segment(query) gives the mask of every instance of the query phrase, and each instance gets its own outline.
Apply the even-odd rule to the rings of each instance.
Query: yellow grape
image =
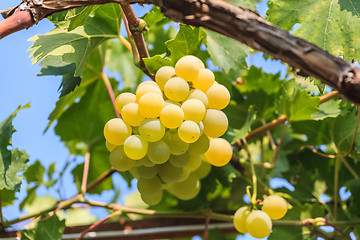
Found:
[[[190,82],[196,79],[199,73],[200,67],[199,61],[195,59],[197,58],[196,57],[187,55],[178,60],[176,64],[175,65],[175,71],[177,76],[189,82]]]
[[[205,69],[200,69],[199,72],[198,76],[193,82],[193,87],[202,91],[205,92],[214,84],[215,80],[215,76],[213,72],[211,70],[207,69],[203,68]]]
[[[163,140],[167,143],[170,149],[171,154],[176,155],[180,155],[185,154],[189,147],[189,143],[187,143],[181,140],[177,132],[167,131],[164,136]]]
[[[174,77],[174,78],[169,79],[166,83],[164,87],[164,92],[166,97],[171,100],[178,102],[180,102],[184,100],[188,97],[189,93],[189,86],[187,82],[183,79],[178,77]]]
[[[161,140],[165,133],[165,128],[163,124],[161,123],[159,119],[152,118],[148,118],[144,120],[143,120],[139,127],[139,132],[141,136],[145,138],[148,142],[155,142]]]
[[[206,112],[206,109],[204,105],[201,100],[195,99],[188,99],[190,100],[186,100],[181,106],[182,111],[183,109],[184,115],[184,120],[190,120],[195,122],[198,123],[203,120],[204,117]]]
[[[178,102],[171,100],[165,100],[165,106],[170,105],[175,105],[181,107],[181,104]]]
[[[109,157],[111,166],[118,171],[126,171],[133,167],[134,161],[127,156],[124,151],[123,146],[118,146],[111,152]]]
[[[124,145],[124,149],[125,153],[128,157],[132,159],[137,160],[141,159],[146,156],[148,149],[148,143],[144,138],[139,135],[131,135],[125,140]]]
[[[178,128],[182,123],[184,119],[184,113],[182,109],[178,106],[173,104],[167,104],[162,110],[160,114],[160,120],[164,126],[171,129]]]
[[[270,234],[272,227],[272,223],[270,217],[264,212],[260,210],[252,210],[246,219],[246,228],[248,233],[252,236],[256,238],[262,238],[266,237]]]
[[[200,136],[200,129],[199,127],[195,122],[191,121],[184,121],[178,129],[178,134],[181,140],[187,143],[192,143],[196,141]]]
[[[224,86],[220,84],[213,84],[206,92],[206,94],[208,98],[208,108],[216,109],[220,110],[224,108],[229,104],[230,100],[230,94],[227,88]]]
[[[164,90],[165,83],[171,78],[175,76],[175,68],[171,66],[163,66],[157,71],[155,76],[155,80],[161,90]]]
[[[203,135],[204,131],[204,125],[202,121],[201,120],[198,124],[200,131],[200,135]]]
[[[114,145],[122,145],[129,136],[131,135],[132,131],[131,126],[124,122],[121,118],[115,118],[110,120],[105,124],[104,129],[104,136],[106,140],[110,143]]]
[[[106,139],[105,144],[105,145],[109,152],[111,152],[119,145],[116,145],[109,143]]]
[[[142,82],[143,85],[139,86],[136,91],[136,102],[138,102],[143,95],[150,92],[153,92],[161,96],[162,98],[162,93],[160,89],[154,81],[153,84],[146,83],[148,84],[143,84],[146,82]],[[154,84],[156,85],[153,85]]]
[[[129,103],[134,102],[135,102],[136,98],[135,94],[128,92],[124,92],[117,96],[115,100],[115,107],[119,113],[120,113],[123,106]]]
[[[225,165],[231,160],[232,156],[232,148],[229,142],[224,139],[220,138],[213,138],[210,140],[210,144],[208,149],[204,154],[206,161],[215,166],[220,167]]]
[[[152,85],[154,87],[158,88],[159,87],[157,83],[151,80],[147,80],[149,81],[144,81],[139,84],[137,88],[140,88],[145,85]]]
[[[139,108],[138,103],[136,103],[132,102],[125,105],[121,110],[121,115],[124,121],[132,126],[139,126],[140,124],[145,118],[139,111]]]
[[[196,89],[192,89],[189,94],[188,99],[197,99],[203,102],[204,105],[207,109],[208,105],[208,99],[206,95],[203,91]]]
[[[287,212],[287,203],[285,199],[277,195],[273,195],[266,197],[263,201],[263,203],[262,210],[269,215],[270,218],[275,220],[280,219],[285,216],[285,215]]]
[[[250,212],[248,207],[246,206],[239,208],[235,213],[233,219],[233,223],[236,230],[241,233],[247,233],[246,224],[246,220]]]
[[[219,137],[225,133],[228,127],[228,120],[226,115],[222,111],[214,109],[208,109],[202,122],[203,122],[204,126],[204,134],[205,134],[210,137]]]
[[[165,104],[163,98],[159,95],[153,92],[148,92],[143,95],[140,99],[138,103],[139,105],[139,111],[144,117],[149,118],[155,118],[159,116],[160,116],[161,110],[164,108]]]

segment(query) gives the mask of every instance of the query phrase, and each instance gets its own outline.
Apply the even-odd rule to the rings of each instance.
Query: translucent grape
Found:
[[[129,171],[134,178],[136,179],[140,179],[140,176],[137,171],[135,167],[133,167],[129,169]]]
[[[185,168],[192,172],[199,168],[201,164],[202,161],[201,156],[201,155],[194,154],[190,154],[189,157],[189,162],[183,167]]]
[[[178,134],[181,140],[188,143],[192,143],[196,141],[200,136],[200,129],[198,125],[195,122],[191,121],[184,121],[178,129]]]
[[[184,120],[190,120],[195,122],[198,123],[203,120],[204,116],[205,116],[206,110],[205,105],[200,100],[196,99],[187,99],[181,106],[182,111],[183,109],[184,115]]]
[[[151,206],[155,205],[159,203],[160,203],[161,200],[163,196],[163,191],[159,191],[161,192],[157,192],[157,194],[153,196],[150,197],[146,195],[142,194],[140,195],[142,200],[147,204]]]
[[[175,68],[170,66],[163,66],[157,71],[155,76],[155,80],[161,90],[164,90],[164,86],[169,79],[175,76]]]
[[[179,155],[171,155],[169,160],[171,164],[177,167],[183,167],[189,162],[190,156],[188,152],[183,153],[185,154]]]
[[[169,159],[170,155],[170,149],[168,145],[162,140],[158,141],[149,143],[149,146],[147,155],[150,161],[154,162],[152,163],[160,164],[164,163]]]
[[[204,118],[202,122],[203,122],[204,126],[204,134],[205,134],[210,137],[219,137],[223,135],[226,131],[228,127],[228,120],[226,115],[222,111],[214,109],[208,109]]]
[[[151,167],[142,166],[136,167],[136,170],[138,174],[141,178],[148,179],[152,178],[156,176],[158,172],[158,168],[157,165],[155,165]]]
[[[162,93],[160,89],[156,84],[156,83],[153,83],[153,84],[149,84],[139,85],[136,91],[136,102],[138,102],[143,95],[150,92],[153,92],[161,96],[162,98]],[[154,84],[155,84],[156,85],[152,85]],[[145,83],[144,81],[143,83]]]
[[[105,144],[105,145],[109,152],[111,152],[119,145],[116,145],[109,143],[106,139]]]
[[[180,178],[178,182],[183,182],[184,181],[190,176],[191,172],[191,171],[185,168],[183,168],[183,173],[181,178]]]
[[[124,92],[117,96],[115,100],[115,107],[119,113],[120,113],[123,106],[129,103],[134,102],[135,102],[136,98],[135,94],[128,92]]]
[[[139,111],[144,117],[149,118],[155,118],[159,116],[161,112],[165,105],[163,98],[159,95],[153,92],[148,92],[143,95],[140,99],[138,103],[139,105]]]
[[[148,143],[142,136],[138,135],[132,135],[128,137],[124,143],[124,150],[126,155],[130,158],[136,160],[138,160],[144,157],[145,157],[146,154],[148,150]]]
[[[190,144],[188,149],[189,153],[193,154],[197,154],[199,155],[204,153],[208,150],[210,142],[208,137],[204,134],[199,137],[199,139],[195,142]]]
[[[203,135],[204,131],[204,125],[202,121],[201,120],[198,124],[200,131],[200,135]]]
[[[208,105],[208,99],[206,95],[203,91],[196,89],[192,89],[194,90],[191,90],[189,94],[188,99],[197,99],[203,102],[204,105],[207,109]]]
[[[149,179],[145,179],[140,177],[140,179],[138,179],[137,185],[138,191],[139,189],[140,194],[146,197],[154,197],[162,191],[162,188],[160,179],[156,176],[154,177]]]
[[[174,77],[174,78],[169,79],[166,83],[164,87],[164,92],[166,97],[171,100],[178,102],[185,100],[188,97],[189,93],[189,86],[187,82],[183,79],[178,77]]]
[[[133,165],[134,164],[134,160],[130,159],[125,153],[123,147],[124,146],[118,146],[111,152],[109,157],[111,166],[118,171],[126,171],[130,169]]]
[[[224,108],[229,104],[230,100],[230,94],[226,87],[220,84],[213,84],[206,92],[206,94],[208,98],[208,108],[216,109],[220,110]]]
[[[185,56],[180,59],[179,59],[175,65],[175,71],[177,76],[189,82],[195,80],[197,77],[199,73],[200,67],[199,61],[193,56]]]
[[[181,104],[178,102],[171,100],[165,100],[165,106],[170,105],[175,105],[181,107]]]
[[[156,165],[156,164],[149,160],[150,159],[146,156],[140,160],[138,161],[141,161],[142,165],[146,167],[151,167]]]
[[[246,206],[239,208],[235,213],[233,219],[233,223],[236,230],[241,233],[247,233],[246,224],[246,220],[250,212],[248,207]]]
[[[205,92],[212,86],[215,81],[215,76],[213,72],[211,70],[207,69],[203,68],[205,69],[200,69],[199,72],[198,76],[193,82],[193,87],[202,91]]]
[[[208,150],[206,151],[204,155],[206,159],[206,161],[213,165],[218,167],[226,165],[231,159],[232,157],[232,148],[229,142],[224,139],[220,138],[214,138],[210,140],[210,144]]]
[[[183,174],[183,170],[182,168],[173,166],[170,162],[166,162],[163,164],[157,166],[159,166],[158,175],[161,180],[166,183],[173,183],[177,182],[181,178]]]
[[[272,223],[270,217],[264,212],[260,210],[252,210],[246,219],[246,228],[248,233],[252,236],[256,238],[262,238],[266,237],[270,234],[272,227]]]
[[[165,132],[165,128],[163,124],[161,123],[159,119],[149,118],[144,120],[143,120],[139,127],[139,132],[141,136],[145,138],[148,142],[152,142],[159,141],[164,136]]]
[[[178,135],[177,131],[173,132],[169,131],[167,131],[163,139],[168,145],[170,149],[171,154],[176,155],[181,155],[185,153],[188,149],[189,145],[190,144],[183,141],[182,141]]]
[[[211,165],[208,163],[204,161],[201,161],[201,165],[194,171],[194,175],[195,174],[200,178],[198,179],[202,179],[204,178],[210,173],[211,169]]]
[[[171,129],[178,128],[182,123],[184,119],[184,113],[182,109],[178,106],[173,104],[169,104],[163,108],[160,114],[160,120],[164,126]]]
[[[266,197],[263,201],[263,203],[262,210],[269,215],[270,218],[275,220],[280,219],[285,216],[285,215],[287,212],[287,203],[285,199],[277,195],[273,195]]]
[[[194,198],[200,192],[201,184],[198,178],[195,174],[190,174],[188,178],[184,181],[175,183],[171,186],[171,191],[174,195],[180,199],[184,200],[188,200]]]
[[[158,88],[159,87],[157,83],[151,80],[147,80],[149,81],[144,81],[139,84],[137,88],[140,88],[144,86],[145,85],[152,85],[154,87]]]
[[[121,110],[121,115],[124,121],[132,126],[139,126],[140,124],[145,118],[139,111],[139,107],[137,103],[127,103]]]
[[[106,140],[110,143],[114,145],[122,145],[127,138],[131,135],[132,131],[132,130],[129,124],[125,123],[122,119],[118,118],[115,118],[110,120],[105,124],[104,129],[104,136]]]

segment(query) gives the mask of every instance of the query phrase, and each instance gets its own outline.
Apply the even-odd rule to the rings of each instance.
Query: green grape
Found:
[[[110,143],[114,145],[122,145],[129,136],[131,135],[132,131],[131,127],[121,119],[119,118],[115,118],[110,120],[105,124],[104,129],[104,136],[106,140]]]
[[[164,90],[164,86],[169,79],[175,76],[175,68],[170,66],[164,66],[157,70],[155,77],[155,80],[161,90]]]
[[[164,136],[163,140],[167,143],[170,149],[171,154],[174,155],[181,155],[185,153],[188,149],[189,145],[189,143],[186,143],[179,138],[177,131],[173,132],[169,131],[167,131]]]
[[[159,95],[153,92],[148,92],[150,93],[145,93],[140,99],[138,103],[139,105],[139,111],[144,117],[149,118],[155,118],[159,116],[161,112],[165,105],[163,98]]]
[[[162,187],[160,179],[156,176],[154,177],[149,179],[145,179],[140,177],[140,179],[138,179],[137,186],[138,189],[141,195],[148,197],[152,197],[158,194],[162,191]]]
[[[287,212],[287,203],[285,199],[277,195],[273,195],[266,197],[263,201],[263,203],[262,210],[269,215],[270,218],[274,220],[280,219],[285,216],[285,215]]]
[[[164,126],[171,129],[178,128],[182,123],[184,119],[184,113],[182,109],[178,106],[173,104],[168,104],[170,105],[166,105],[162,110],[160,114],[160,120]]]
[[[151,84],[147,83],[148,84],[144,84],[143,85],[144,81],[141,86],[139,85],[136,91],[136,100],[134,101],[138,102],[143,95],[150,92],[153,92],[157,94],[162,97],[162,93],[160,89],[156,84],[156,83]],[[153,85],[154,84],[156,85]]]
[[[153,142],[158,141],[163,138],[163,137],[165,133],[165,128],[163,124],[161,123],[159,119],[152,118],[148,118],[148,119],[143,120],[139,127],[139,132],[141,136],[145,138],[148,142]]]
[[[142,136],[138,135],[132,135],[128,137],[124,143],[124,150],[126,155],[130,158],[134,160],[137,160],[141,159],[146,156],[146,154],[148,150],[148,143]]]
[[[232,157],[232,148],[229,142],[224,139],[220,138],[214,138],[210,140],[210,144],[208,149],[204,154],[206,161],[213,165],[218,167],[226,165],[231,159]]]
[[[204,131],[204,125],[202,121],[201,120],[198,124],[200,131],[200,135],[203,135]]]
[[[252,236],[256,238],[262,238],[266,237],[270,234],[272,227],[272,223],[270,217],[264,212],[260,210],[252,210],[246,219],[246,228],[248,233]]]
[[[164,87],[164,92],[166,97],[171,100],[178,102],[180,102],[184,100],[188,97],[189,93],[189,86],[187,82],[183,79],[178,77],[174,77],[174,78],[169,79],[166,83]]]
[[[164,163],[169,159],[170,155],[170,149],[168,145],[162,140],[158,141],[149,143],[149,147],[148,150],[147,155],[150,161],[154,162],[152,163],[160,164]]]
[[[139,107],[137,103],[129,103],[124,106],[123,107],[121,111],[121,115],[124,121],[132,126],[139,126],[140,124],[145,118],[139,111]]]
[[[196,79],[199,73],[200,67],[199,61],[195,59],[197,58],[196,57],[187,55],[189,56],[185,56],[178,60],[176,64],[175,65],[175,71],[177,76],[182,78],[187,81],[190,82]]]
[[[200,192],[201,184],[198,177],[194,174],[190,174],[188,178],[185,181],[181,182],[174,183],[170,188],[170,192],[180,199],[184,200],[188,200],[193,198],[197,196],[198,193]]]
[[[166,162],[163,164],[157,166],[159,166],[158,175],[162,182],[169,183],[174,183],[176,182],[182,177],[183,173],[183,169],[178,167],[173,166],[170,162]]]
[[[141,198],[144,202],[145,203],[151,206],[158,204],[162,199],[163,195],[163,191],[159,191],[161,192],[157,192],[157,194],[153,196],[150,196],[150,197],[146,195],[142,194],[140,194]]]
[[[109,152],[111,152],[119,145],[116,145],[109,143],[106,139],[105,144],[105,145]]]
[[[190,176],[191,172],[191,171],[185,168],[183,168],[183,173],[181,178],[180,178],[178,182],[183,182],[184,181]]]
[[[229,104],[230,100],[230,94],[227,88],[224,86],[220,84],[213,84],[206,92],[206,94],[208,98],[208,108],[216,109],[220,110],[224,108]]]
[[[157,83],[151,80],[147,80],[149,81],[144,81],[139,84],[137,88],[140,88],[144,86],[145,85],[150,85],[157,88],[159,87]]]
[[[186,100],[181,106],[182,111],[183,109],[184,115],[184,120],[190,120],[195,122],[198,123],[203,120],[204,117],[206,112],[206,109],[204,105],[201,100],[195,99],[188,99],[190,100]]]
[[[124,146],[118,146],[111,152],[109,157],[111,166],[118,171],[126,171],[130,169],[133,165],[134,164],[134,160],[130,159],[125,153],[123,147]]]
[[[199,168],[201,164],[202,161],[201,156],[202,155],[196,154],[190,154],[189,157],[189,162],[183,167],[185,168],[192,172]]]
[[[201,101],[207,109],[208,105],[208,99],[206,95],[203,91],[196,89],[192,89],[189,94],[188,99],[197,99]]]
[[[129,171],[134,178],[136,179],[140,179],[140,176],[137,171],[135,167],[133,167],[129,169]]]
[[[194,171],[194,175],[195,174],[200,178],[198,179],[202,179],[204,178],[210,173],[211,169],[211,165],[208,163],[204,161],[201,161],[201,165]]]
[[[226,115],[222,111],[214,109],[207,109],[206,115],[205,116],[202,122],[203,122],[204,126],[204,134],[205,134],[209,137],[215,137],[213,138],[219,137],[225,133],[228,127],[228,120]]]
[[[202,91],[205,92],[214,84],[215,80],[215,76],[213,72],[211,70],[207,69],[203,68],[205,69],[200,69],[199,72],[198,76],[193,82],[193,87]]]
[[[204,153],[208,150],[210,142],[208,137],[204,134],[199,137],[199,139],[195,142],[190,144],[188,149],[189,153],[194,154],[199,154],[199,155]]]
[[[159,166],[155,165],[151,167],[142,166],[136,167],[136,170],[138,174],[141,178],[148,179],[152,178],[156,176],[158,172],[158,167]]]
[[[241,233],[247,233],[246,224],[246,220],[250,212],[248,207],[246,206],[239,208],[235,213],[233,219],[233,223],[236,230]]]
[[[188,152],[183,153],[185,154],[179,155],[171,155],[169,160],[172,165],[178,167],[183,167],[189,162],[190,156]]]
[[[191,121],[184,121],[178,129],[178,134],[181,140],[188,143],[192,143],[196,141],[200,136],[200,129],[198,125],[195,122]]]
[[[139,126],[132,126],[132,133],[135,134],[139,134]]]
[[[115,107],[119,113],[120,113],[123,106],[129,103],[134,103],[136,99],[136,98],[135,94],[128,92],[124,92],[117,96],[115,100]]]
[[[133,168],[140,167],[138,166],[143,166],[144,165],[142,161],[142,159],[138,160],[134,160]]]
[[[151,167],[156,165],[156,164],[149,160],[150,159],[146,156],[140,160],[138,161],[141,161],[142,165],[146,167]]]

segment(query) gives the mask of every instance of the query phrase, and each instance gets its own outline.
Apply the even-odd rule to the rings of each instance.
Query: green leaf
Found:
[[[13,204],[13,202],[16,198],[15,195],[15,191],[6,189],[2,189],[1,192],[1,206],[4,207],[8,206]]]
[[[233,143],[237,140],[245,138],[245,137],[249,131],[250,133],[252,123],[254,122],[256,113],[252,107],[250,107],[247,113],[246,121],[245,122],[243,126],[239,129],[234,129],[228,133],[232,138],[231,144],[232,143]]]
[[[70,21],[69,22],[69,24],[68,31],[74,30],[76,28],[85,24],[87,18],[93,11],[95,7],[95,9],[99,6],[88,6],[86,7],[82,7],[69,10],[66,15],[66,20]]]
[[[64,62],[76,64],[76,69],[74,75],[82,77],[85,64],[87,58],[91,52],[95,48],[104,41],[113,38],[117,38],[120,33],[121,19],[121,12],[118,4],[105,4],[100,7],[89,17],[87,19],[85,24],[69,32],[65,29],[61,28],[57,28],[45,35],[40,35],[30,39],[30,41],[34,41],[34,44],[28,49],[32,51],[33,63],[38,62],[47,57],[53,55],[61,55]]]
[[[319,111],[311,115],[311,117],[315,120],[321,120],[325,118],[330,117],[334,118],[338,116],[342,113],[342,110],[340,108],[340,102],[342,101],[337,100],[333,99],[335,100],[331,100],[320,105],[319,106]]]
[[[160,55],[156,55],[150,58],[145,58],[144,61],[146,67],[150,74],[151,74],[155,75],[158,69],[159,69],[163,66],[171,66],[173,65],[169,60],[164,58]]]
[[[37,184],[41,184],[43,181],[43,176],[45,172],[45,169],[41,164],[39,160],[37,160],[34,164],[30,165],[26,170],[23,175],[26,179],[27,182],[29,183],[33,182]]]
[[[278,240],[282,239],[295,240],[304,240],[301,228],[297,227],[284,227],[278,226],[280,227],[274,227],[269,237],[267,238],[270,240]],[[289,209],[285,216],[280,220],[296,220],[296,219],[300,220],[301,208],[297,207],[291,209]]]
[[[360,19],[360,2],[356,0],[339,0],[340,8],[342,10],[346,10],[350,12],[355,16],[359,17]]]
[[[328,0],[306,0],[302,1],[292,0],[271,0],[269,3],[269,10],[267,11],[268,19],[271,22],[286,30],[291,30],[294,24],[298,23],[300,24],[300,28],[293,32],[294,35],[307,40],[328,51],[334,55],[338,55],[349,61],[353,59],[358,59],[360,48],[360,34],[358,30],[360,27],[360,18],[352,15],[353,11],[349,12],[344,9],[344,2],[339,4],[338,1]]]
[[[24,209],[30,214],[40,212],[48,209],[52,207],[56,204],[57,200],[47,195],[45,196],[38,196],[32,201],[27,202],[24,206]]]
[[[205,30],[206,34],[207,34],[206,41],[207,50],[209,53],[214,65],[218,66],[228,73],[232,69],[237,71],[241,69],[247,69],[247,65],[245,59],[248,55],[247,52],[250,51],[250,48],[235,40],[215,32],[209,30]]]
[[[262,0],[226,0],[226,1],[238,6],[245,7],[243,8],[248,8],[252,10],[256,10],[256,3],[260,2]]]
[[[67,212],[64,214],[64,218],[66,223],[66,226],[71,226],[88,225],[93,223],[97,221],[97,218],[93,215],[91,214],[89,209],[83,208],[73,208],[65,211]]]

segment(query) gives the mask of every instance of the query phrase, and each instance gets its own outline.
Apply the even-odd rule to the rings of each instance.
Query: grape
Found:
[[[190,144],[188,149],[189,153],[194,154],[199,154],[199,155],[204,153],[208,150],[210,142],[208,137],[204,134],[199,137],[199,139],[195,142]]]
[[[145,85],[152,85],[154,87],[158,88],[159,87],[157,83],[151,80],[147,80],[149,81],[144,81],[139,84],[137,88],[140,88],[144,86]]]
[[[105,145],[109,152],[111,152],[119,145],[116,145],[109,143],[106,139],[105,144]]]
[[[195,122],[191,121],[184,121],[178,129],[178,134],[181,140],[188,143],[192,143],[196,141],[200,136],[200,129],[198,125]]]
[[[163,108],[160,114],[160,120],[165,127],[170,128],[172,129],[177,128],[181,125],[184,119],[184,113],[182,109],[178,106],[173,104],[169,104]]]
[[[160,140],[164,136],[165,132],[165,128],[163,124],[162,125],[159,119],[149,118],[147,119],[143,120],[139,127],[139,132],[141,136],[145,138],[148,142],[154,142]]]
[[[127,92],[124,92],[117,96],[115,100],[115,107],[119,113],[120,113],[123,106],[129,103],[133,102],[134,103],[136,99],[136,98],[135,94]]]
[[[183,173],[183,169],[178,167],[173,166],[170,162],[166,162],[163,164],[157,166],[159,166],[158,175],[161,180],[166,183],[174,183],[176,182],[182,177]]]
[[[182,182],[178,182],[173,184],[170,189],[171,193],[173,194],[180,199],[184,200],[188,200],[194,198],[199,193],[201,186],[201,184],[198,178],[195,174],[190,174],[190,175],[186,180]]]
[[[142,136],[138,135],[130,135],[132,136],[128,137],[124,143],[124,150],[126,155],[130,158],[136,160],[138,160],[144,157],[145,157],[146,154],[148,150],[148,143]]]
[[[204,132],[207,136],[212,137],[219,137],[225,133],[228,127],[228,120],[226,115],[222,111],[214,109],[208,109],[204,118],[202,122],[203,122],[204,126]]]
[[[190,156],[188,152],[183,153],[185,154],[179,155],[171,155],[169,160],[172,165],[178,167],[183,167],[189,162]]]
[[[144,117],[149,118],[155,118],[159,116],[160,116],[161,110],[164,108],[165,104],[163,98],[159,95],[153,92],[148,92],[143,95],[140,99],[138,103],[139,105],[139,111]]]
[[[129,171],[134,178],[136,179],[140,179],[140,176],[137,170],[135,170],[137,169],[133,167],[129,169]]]
[[[136,170],[139,176],[141,176],[141,178],[148,179],[152,178],[156,176],[158,172],[158,167],[159,166],[155,165],[151,167],[142,166],[136,167]]]
[[[269,215],[270,218],[276,220],[281,218],[286,215],[287,209],[287,203],[285,199],[277,195],[273,195],[266,197],[263,201],[263,203],[262,210]]]
[[[137,187],[141,195],[148,197],[154,197],[162,191],[162,188],[160,179],[156,176],[154,177],[149,179],[145,179],[140,177],[140,179],[138,179]]]
[[[189,157],[189,162],[183,167],[185,168],[192,172],[199,168],[201,164],[201,163],[202,162],[201,155],[190,154]]]
[[[132,126],[139,126],[140,124],[145,118],[139,111],[139,107],[137,103],[127,103],[121,110],[121,115],[124,121]]]
[[[155,76],[155,80],[161,90],[165,89],[164,88],[164,86],[169,79],[175,76],[175,68],[170,66],[163,66],[157,71]]]
[[[207,161],[208,162],[213,165],[218,167],[226,165],[231,159],[232,157],[232,148],[228,141],[224,139],[220,138],[214,138],[210,140],[210,142],[209,149],[205,153],[204,155]]]
[[[166,143],[162,140],[159,141],[150,143],[149,142],[149,146],[147,155],[150,161],[154,162],[152,163],[160,164],[164,163],[169,159],[170,155],[170,149]]]
[[[132,133],[135,134],[139,134],[139,126],[132,126]]]
[[[114,145],[122,145],[127,138],[131,135],[132,130],[130,126],[121,119],[119,118],[115,118],[110,120],[105,124],[104,129],[104,136],[106,140],[110,143]]]
[[[177,133],[178,132],[175,132],[167,131],[164,136],[163,140],[167,143],[170,149],[171,154],[176,155],[181,155],[185,153],[188,149],[189,145],[189,143],[186,143],[180,139]]]
[[[211,165],[208,163],[204,161],[201,161],[201,165],[194,171],[194,175],[195,174],[200,178],[198,179],[202,179],[204,178],[210,173],[211,169]]]
[[[204,125],[202,121],[201,120],[198,124],[200,131],[200,135],[203,135],[204,131]]]
[[[147,83],[149,84],[145,84],[138,87],[136,91],[136,102],[138,102],[143,95],[150,92],[153,92],[157,94],[162,97],[162,93],[160,89],[156,84],[156,83],[151,84]],[[142,84],[145,83],[144,81]],[[154,84],[156,85],[153,85]]]
[[[188,99],[190,100],[186,100],[181,106],[182,111],[183,109],[184,115],[184,120],[190,120],[195,122],[198,123],[204,118],[206,111],[206,109],[204,105],[200,100],[196,99]]]
[[[196,79],[199,73],[200,65],[198,60],[196,60],[196,57],[192,56],[185,56],[180,59],[179,59],[175,65],[175,71],[177,76],[182,78],[187,81],[190,82]]]
[[[246,224],[246,220],[250,212],[249,213],[249,208],[246,206],[239,208],[235,213],[233,219],[233,223],[236,230],[241,233],[247,233]]]
[[[153,196],[150,197],[146,195],[142,194],[140,195],[142,200],[147,204],[151,206],[160,203],[161,200],[163,196],[163,191],[159,191],[161,192],[157,192],[157,194]]]
[[[185,168],[181,169],[183,170],[183,173],[181,177],[178,182],[183,182],[184,181],[190,176],[191,172],[191,171]]]
[[[230,94],[226,87],[220,84],[213,84],[206,92],[206,94],[208,98],[208,107],[213,109],[217,109],[220,110],[224,108],[229,104],[230,98]]]
[[[187,82],[183,79],[178,77],[174,77],[167,81],[164,87],[164,92],[166,97],[171,100],[178,102],[185,100],[188,97],[189,93],[189,86]]]
[[[109,156],[111,166],[118,171],[126,171],[130,169],[133,165],[134,164],[134,160],[130,159],[125,153],[123,147],[124,146],[117,146],[110,154],[110,158]]]
[[[208,105],[208,99],[206,95],[203,91],[196,89],[192,89],[194,90],[191,90],[189,95],[188,98],[189,99],[197,99],[203,102],[204,105],[207,109]]]
[[[246,228],[248,233],[252,236],[256,238],[262,238],[266,237],[270,234],[272,227],[272,223],[270,217],[264,212],[260,210],[254,210],[247,216],[246,221]]]
[[[193,82],[193,87],[202,91],[205,92],[212,86],[215,81],[215,76],[211,70],[207,69],[203,68],[205,69],[200,69],[199,72],[198,76]]]
[[[165,100],[165,106],[170,105],[175,105],[181,107],[181,104],[178,102],[170,100]]]
[[[156,164],[149,160],[150,159],[146,156],[140,160],[138,161],[141,161],[142,165],[146,167],[151,167],[156,165]]]

